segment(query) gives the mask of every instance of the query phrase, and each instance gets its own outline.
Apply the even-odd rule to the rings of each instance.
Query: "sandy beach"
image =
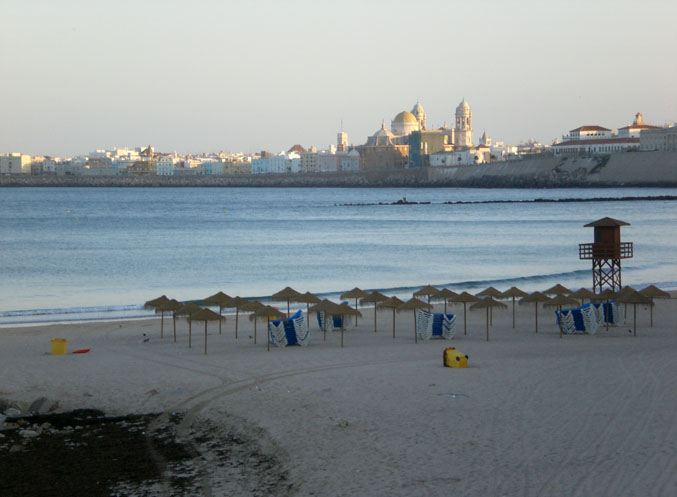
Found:
[[[82,408],[99,409],[110,415],[159,413],[163,416],[181,415],[176,436],[190,444],[199,429],[235,433],[258,454],[273,457],[268,473],[283,474],[284,486],[252,489],[261,473],[242,483],[218,464],[218,448],[193,443],[200,476],[199,495],[436,496],[611,496],[626,495],[671,496],[677,494],[677,430],[674,417],[677,408],[677,333],[674,322],[677,306],[674,299],[656,301],[653,327],[649,327],[649,309],[638,306],[637,337],[632,334],[632,307],[628,311],[626,323],[591,335],[559,336],[551,308],[539,309],[539,333],[534,333],[534,307],[517,306],[517,327],[513,329],[510,309],[494,312],[489,342],[485,341],[485,312],[468,311],[468,336],[463,335],[463,306],[449,307],[459,315],[456,337],[449,341],[435,340],[414,342],[412,312],[397,314],[397,337],[392,339],[391,312],[378,312],[378,333],[373,331],[373,309],[365,309],[357,327],[351,322],[345,333],[345,348],[340,348],[340,332],[329,332],[324,343],[313,314],[311,322],[312,341],[308,347],[266,348],[264,326],[259,323],[258,344],[253,344],[253,324],[240,318],[239,339],[234,337],[234,319],[229,316],[220,336],[216,324],[209,327],[209,355],[204,355],[204,327],[193,325],[193,348],[188,348],[187,322],[177,320],[178,338],[174,344],[170,320],[165,320],[164,339],[160,338],[160,319],[9,328],[1,329],[0,397],[29,404],[41,396],[59,402],[58,411]],[[450,345],[469,355],[468,369],[443,368],[442,351]],[[67,338],[69,351],[90,348],[87,354],[51,355],[50,338]],[[156,495],[170,494],[158,487]]]

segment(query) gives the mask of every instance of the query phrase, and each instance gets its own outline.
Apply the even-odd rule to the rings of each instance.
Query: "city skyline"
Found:
[[[630,123],[635,112],[642,112],[649,123],[659,125],[676,120],[677,102],[670,91],[677,69],[665,56],[677,47],[673,26],[677,7],[668,1],[587,3],[575,1],[546,6],[536,1],[465,3],[429,1],[413,4],[402,1],[358,3],[351,0],[340,3],[296,1],[281,3],[262,1],[246,5],[204,1],[196,5],[152,1],[93,6],[86,2],[7,1],[0,8],[5,24],[0,35],[0,62],[10,69],[0,83],[5,117],[0,125],[0,151],[39,155],[76,156],[96,149],[153,144],[157,150],[187,153],[228,151],[249,153],[287,149],[295,143],[322,148],[334,142],[342,122],[352,144],[359,145],[397,114],[420,102],[427,111],[429,128],[453,124],[454,109],[464,97],[473,107],[475,137],[485,131],[493,138],[511,143],[532,139],[548,144],[569,130],[588,123],[615,129]]]

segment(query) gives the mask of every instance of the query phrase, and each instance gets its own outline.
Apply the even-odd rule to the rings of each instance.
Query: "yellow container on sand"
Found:
[[[468,356],[460,352],[453,347],[448,348],[444,349],[443,356],[443,363],[445,367],[460,368],[468,368]]]
[[[52,355],[65,355],[67,352],[67,344],[68,340],[64,338],[53,338],[51,341],[52,351]]]

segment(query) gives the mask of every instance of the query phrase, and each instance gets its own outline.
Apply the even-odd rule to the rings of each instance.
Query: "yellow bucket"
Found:
[[[52,355],[63,355],[67,353],[67,344],[68,340],[63,338],[53,338],[51,341],[52,351]]]

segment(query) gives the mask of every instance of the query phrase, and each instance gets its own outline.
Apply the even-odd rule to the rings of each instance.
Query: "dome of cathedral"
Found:
[[[375,133],[374,133],[373,137],[380,137],[382,136],[391,137],[395,136],[385,127],[385,123],[382,123],[382,125],[380,129]]]
[[[407,111],[403,111],[398,114],[397,114],[393,120],[393,123],[416,123],[418,122],[415,116],[411,113]]]

